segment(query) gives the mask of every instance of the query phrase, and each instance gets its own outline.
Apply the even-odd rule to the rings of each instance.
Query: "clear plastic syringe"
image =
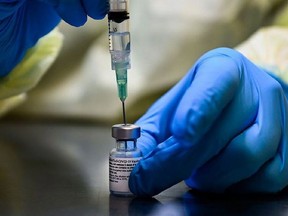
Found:
[[[127,96],[127,69],[131,69],[130,62],[130,43],[129,20],[129,16],[127,8],[127,0],[110,0],[110,9],[108,14],[109,28],[109,45],[111,56],[111,60],[112,70],[115,70],[116,74],[116,78],[118,89],[118,95],[123,104]]]

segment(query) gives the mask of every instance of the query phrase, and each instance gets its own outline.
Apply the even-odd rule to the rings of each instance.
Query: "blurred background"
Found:
[[[134,0],[130,3],[130,24],[132,48],[132,55],[131,60],[132,68],[128,73],[128,84],[127,115],[130,122],[134,121],[161,95],[177,82],[191,67],[197,58],[207,51],[220,46],[234,47],[244,41],[261,27],[274,25],[287,26],[287,0],[212,0],[196,1],[148,0],[144,1]],[[29,92],[27,100],[20,106],[8,114],[5,118],[27,119],[66,120],[73,121],[96,122],[109,125],[121,121],[121,104],[117,96],[115,77],[110,65],[110,56],[108,48],[108,33],[107,20],[95,21],[90,19],[85,26],[78,28],[72,27],[63,22],[60,25],[60,30],[64,36],[64,44],[59,57],[43,78],[36,88]]]

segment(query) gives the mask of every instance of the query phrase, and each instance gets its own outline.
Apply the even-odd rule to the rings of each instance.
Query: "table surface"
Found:
[[[0,215],[6,216],[63,216],[132,215],[142,216],[147,215],[157,216],[166,215],[172,216],[177,215],[253,215],[288,215],[288,193],[268,196],[225,196],[196,193],[190,190],[182,182],[152,198],[146,199],[133,197],[125,198],[110,196],[108,188],[108,155],[114,144],[114,140],[111,136],[110,128],[97,126],[83,125],[28,123],[0,123]]]

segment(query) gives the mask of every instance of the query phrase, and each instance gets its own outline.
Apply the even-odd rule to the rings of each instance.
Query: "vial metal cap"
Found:
[[[117,124],[112,126],[112,137],[118,140],[134,140],[140,137],[140,127],[136,125],[130,124]]]

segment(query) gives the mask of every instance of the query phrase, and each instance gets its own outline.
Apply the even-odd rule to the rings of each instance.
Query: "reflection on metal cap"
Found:
[[[136,125],[130,124],[117,124],[112,126],[112,137],[119,140],[129,140],[136,139],[140,137],[140,127]]]

